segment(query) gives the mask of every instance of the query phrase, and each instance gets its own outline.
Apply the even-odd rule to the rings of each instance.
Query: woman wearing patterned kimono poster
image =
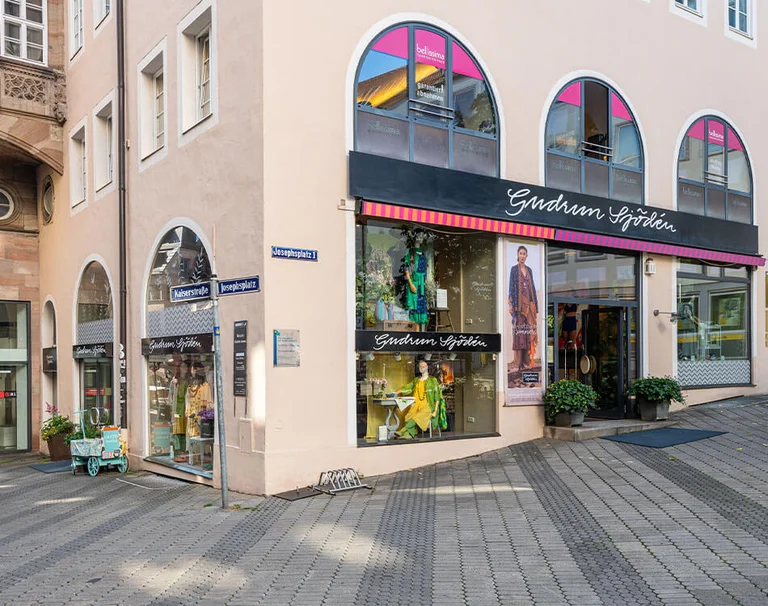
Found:
[[[539,312],[537,295],[532,271],[525,263],[528,256],[528,252],[525,246],[520,245],[517,250],[518,264],[512,267],[510,272],[508,302],[512,323],[512,331],[513,343],[512,348],[515,352],[515,362],[518,366],[518,372],[532,367],[538,343],[538,336],[537,317]]]

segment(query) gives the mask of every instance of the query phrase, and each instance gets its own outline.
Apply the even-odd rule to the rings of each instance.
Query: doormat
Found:
[[[323,494],[325,494],[323,491],[317,490],[307,485],[306,487],[298,488],[273,495],[278,498],[290,501],[294,501],[298,500]]]
[[[52,473],[72,471],[72,464],[71,460],[67,459],[68,460],[50,462],[32,465],[30,467],[36,470],[46,473]]]
[[[708,438],[726,433],[721,431],[695,430],[670,427],[643,431],[620,435],[603,437],[603,439],[655,448],[664,448]]]

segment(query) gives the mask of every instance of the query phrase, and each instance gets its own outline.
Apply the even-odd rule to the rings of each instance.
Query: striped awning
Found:
[[[578,244],[680,257],[751,266],[764,266],[766,261],[762,257],[632,239],[530,225],[420,209],[368,201],[363,201],[360,213],[368,216],[459,228]]]
[[[457,214],[425,210],[373,202],[363,201],[361,213],[362,215],[420,223],[460,228],[541,239],[554,239],[556,229],[510,222],[486,219]]]

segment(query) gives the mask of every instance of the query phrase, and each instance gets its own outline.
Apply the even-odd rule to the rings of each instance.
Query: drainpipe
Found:
[[[118,186],[119,222],[119,348],[120,427],[128,428],[127,395],[127,270],[126,203],[126,168],[127,164],[126,149],[125,88],[125,49],[124,0],[116,0],[114,4],[116,13],[117,71],[117,111],[118,123],[117,128]]]

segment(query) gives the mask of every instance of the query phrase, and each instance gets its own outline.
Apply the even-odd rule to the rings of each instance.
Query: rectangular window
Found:
[[[197,120],[207,117],[211,112],[210,93],[210,39],[209,32],[206,31],[197,38],[197,69],[196,71],[198,76],[197,85]]]
[[[165,110],[164,87],[164,78],[162,68],[154,75],[153,80],[154,109],[153,130],[154,149],[159,149],[164,145],[165,139]]]
[[[746,35],[750,35],[749,20],[749,0],[728,0],[728,22],[730,28]]]
[[[444,229],[434,231],[419,225],[369,220],[356,228],[357,290],[356,294],[357,324],[358,331],[387,331],[393,336],[409,334],[416,339],[421,332],[460,333],[496,333],[496,258],[497,242],[494,236]],[[443,398],[445,423],[432,426],[431,437],[473,435],[495,432],[496,354],[481,352],[430,351],[426,346],[423,351],[357,351],[357,436],[359,445],[378,441],[381,426],[389,440],[397,430],[399,435],[430,440],[430,426],[425,407],[433,411]],[[425,381],[418,380],[418,365],[426,361],[429,378]],[[398,392],[397,400],[385,395]]]
[[[750,282],[747,274],[730,269],[727,274],[724,269],[688,261],[680,267],[677,279],[677,319],[678,378],[684,386],[691,387],[750,384],[751,380],[750,347]]]
[[[96,27],[110,14],[111,4],[110,0],[94,0],[94,23]]]
[[[179,49],[179,96],[181,131],[183,135],[203,122],[207,123],[205,127],[197,128],[198,133],[215,124],[215,120],[207,119],[216,114],[217,108],[217,78],[216,67],[217,49],[215,25],[215,3],[211,0],[202,0],[197,7],[184,18],[178,27]],[[182,137],[182,142],[188,137]]]
[[[165,85],[165,50],[167,42],[163,40],[138,64],[139,97],[139,104],[140,159],[144,160],[166,146],[167,119]]]
[[[71,33],[72,37],[72,56],[83,46],[83,0],[72,0],[72,13],[71,17],[72,21],[72,29]]]
[[[70,151],[70,160],[71,204],[73,207],[86,200],[87,194],[87,164],[85,124],[71,136]]]
[[[675,0],[676,4],[693,11],[699,13],[699,0]]]
[[[37,63],[44,63],[45,59],[44,49],[45,45],[44,0],[3,0],[3,33],[4,39],[2,47],[3,56],[27,60]]]
[[[114,161],[113,112],[112,101],[109,101],[96,112],[94,123],[94,156],[95,160],[94,173],[95,189],[97,190],[112,182]]]

